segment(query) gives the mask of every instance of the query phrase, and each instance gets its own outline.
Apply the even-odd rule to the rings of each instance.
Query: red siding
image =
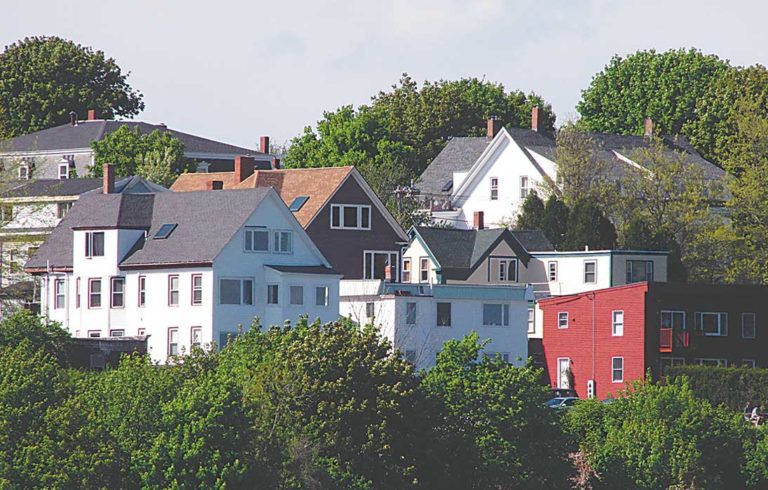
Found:
[[[587,396],[587,380],[595,379],[597,397],[601,399],[625,387],[624,383],[643,378],[645,370],[645,297],[648,285],[642,283],[629,286],[623,286],[565,297],[545,299],[540,302],[543,313],[543,350],[551,385],[558,386],[558,358],[569,358],[572,377],[572,386],[583,399]],[[612,380],[612,357],[624,357],[624,382],[615,384]],[[624,313],[624,331],[622,336],[612,336],[612,312],[621,309]],[[570,315],[568,329],[558,329],[558,316],[559,312],[566,312]]]

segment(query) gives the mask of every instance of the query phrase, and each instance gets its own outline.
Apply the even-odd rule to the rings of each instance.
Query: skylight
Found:
[[[166,239],[173,231],[176,228],[177,224],[173,223],[174,224],[163,224],[156,232],[153,237],[155,239]]]
[[[307,201],[309,198],[309,196],[303,195],[301,196],[297,196],[292,202],[289,207],[290,211],[292,212],[296,212],[300,210]]]
[[[447,192],[451,190],[453,186],[453,180],[449,180],[443,185],[442,190],[443,192]]]

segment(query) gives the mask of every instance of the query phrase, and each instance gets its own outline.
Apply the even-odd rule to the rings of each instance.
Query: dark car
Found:
[[[555,398],[561,397],[560,398],[566,397],[567,398],[577,398],[578,396],[574,389],[566,388],[552,388],[552,397]]]
[[[569,397],[555,397],[546,402],[546,406],[553,409],[558,410],[568,409],[573,406],[581,400],[579,398]]]

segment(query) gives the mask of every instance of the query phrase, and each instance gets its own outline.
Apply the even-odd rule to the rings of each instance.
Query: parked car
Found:
[[[550,391],[552,391],[552,398],[578,398],[577,392],[573,389],[567,388],[554,388]]]
[[[568,409],[573,406],[581,400],[575,397],[555,397],[546,402],[546,406],[553,409],[558,410]]]

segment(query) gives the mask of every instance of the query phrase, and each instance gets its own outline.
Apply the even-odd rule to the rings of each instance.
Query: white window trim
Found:
[[[548,261],[547,270],[547,276],[549,282],[556,282],[558,279],[558,261],[554,260],[552,261]]]
[[[321,307],[325,307],[329,306],[330,300],[329,296],[330,294],[330,288],[327,286],[315,286],[315,306]],[[321,289],[325,290],[324,291],[324,301],[322,304],[318,304],[317,299],[318,290],[320,290]]]
[[[282,240],[278,238],[284,233],[287,233],[289,237],[289,249],[284,251],[285,250],[278,250],[277,247],[273,247],[272,253],[277,254],[286,255],[293,254],[294,246],[294,239],[292,230],[283,229],[273,230],[273,232],[271,235],[272,240],[282,244]]]
[[[167,277],[167,306],[172,307],[179,307],[181,302],[181,280],[179,274],[169,274]],[[177,296],[177,300],[176,303],[172,303],[172,292],[176,292]],[[175,278],[177,282],[177,285],[175,289],[172,286],[173,278]]]
[[[612,383],[624,383],[625,365],[624,356],[615,356],[611,358],[611,375]],[[621,379],[619,380],[615,379],[614,374],[616,370],[614,367],[614,361],[617,359],[621,359]]]
[[[569,378],[569,382],[567,387],[562,385],[563,374],[568,374],[566,373],[562,373],[560,368],[564,360],[567,364],[566,371],[570,373],[571,359],[568,357],[558,357],[556,362],[557,362],[556,368],[557,374],[557,387],[560,389],[568,389],[572,388],[570,385],[570,376]]]
[[[179,327],[169,327],[167,331],[167,353],[168,357],[178,355],[181,353],[180,348]],[[176,342],[172,343],[176,346],[176,352],[174,355],[171,351],[171,344],[172,346],[171,338],[171,334],[172,332],[176,334]]]
[[[371,230],[372,220],[372,208],[370,205],[352,204],[331,204],[330,211],[330,229],[353,230]],[[357,226],[344,226],[344,209],[349,207],[357,208]],[[365,228],[362,224],[363,220],[362,213],[363,208],[368,209],[368,226]],[[339,225],[334,227],[333,219],[334,209],[339,209]]]
[[[727,332],[728,312],[717,312],[707,311],[705,312],[695,312],[695,328],[701,331],[704,336],[713,337],[722,337],[727,336]],[[718,320],[718,329],[717,333],[709,333],[705,332],[703,327],[704,323],[703,319],[704,315],[716,315]],[[725,335],[723,332],[723,326],[722,322],[723,314],[725,317]],[[697,318],[701,318],[701,323],[696,322]]]
[[[199,273],[192,274],[190,279],[191,283],[191,291],[190,304],[193,306],[201,306],[203,303],[203,293],[204,289],[203,282],[203,274]],[[195,303],[195,292],[199,290],[200,292],[200,301]],[[195,281],[196,277],[200,279],[200,284],[199,289],[195,287]]]
[[[612,336],[619,337],[623,336],[625,320],[624,315],[624,310],[613,310],[611,314],[612,324]],[[617,322],[616,318],[617,314],[621,314],[621,322]],[[620,332],[617,328],[617,326],[620,326]]]
[[[496,262],[496,280],[500,282],[518,282],[519,266],[517,258],[505,257],[491,257],[491,263]],[[514,272],[513,277],[510,277],[510,265],[514,263]]]
[[[410,283],[412,280],[412,262],[411,258],[403,258],[402,263],[400,274],[404,283]],[[406,270],[406,263],[408,264],[407,271]],[[406,280],[406,271],[408,276]]]
[[[523,200],[530,194],[530,179],[527,175],[522,175],[519,180],[520,186],[519,191],[520,189],[520,199]],[[522,183],[525,182],[525,185]]]
[[[126,306],[126,278],[123,276],[114,276],[110,278],[110,309],[124,309]],[[122,282],[122,291],[119,293],[122,297],[122,306],[115,306],[115,286],[114,288],[115,282]]]
[[[396,255],[394,262],[394,266],[397,272],[396,276],[402,272],[398,269],[398,265],[400,262],[400,254],[398,251],[390,250],[369,250],[367,249],[363,251],[363,273],[365,277],[367,261],[368,254],[372,255],[371,263],[373,268],[375,268],[375,258],[376,254],[388,255],[391,260],[391,255]],[[398,278],[396,277],[392,277],[393,281],[397,282]],[[371,278],[363,277],[366,279],[373,279],[371,276]],[[392,263],[389,264],[392,266]],[[373,274],[373,271],[370,272]]]
[[[756,318],[756,314],[751,312],[745,312],[741,314],[741,322],[742,338],[751,340],[756,338],[756,331],[757,327]],[[745,318],[749,316],[753,317],[753,336],[745,336]]]
[[[69,172],[70,166],[69,162],[67,163],[62,163],[58,164],[58,179],[61,180],[65,180],[69,179]],[[63,175],[62,172],[62,167],[64,170]]]
[[[66,305],[67,280],[63,277],[58,277],[54,279],[54,309],[64,309]],[[59,297],[61,297],[61,302],[59,302]]]
[[[569,312],[565,311],[567,312],[558,312],[557,315],[557,325],[558,329],[568,329],[569,325]],[[565,322],[565,326],[562,326],[561,317],[562,315],[566,315],[564,317]]]
[[[418,282],[423,284],[430,282],[430,259],[427,257],[419,257],[419,273]],[[422,272],[426,270],[426,279],[422,279]],[[425,270],[422,266],[424,260],[426,260],[427,266]]]
[[[582,276],[584,284],[597,284],[597,276],[598,272],[597,261],[593,259],[583,260],[583,274]],[[587,273],[586,266],[590,263],[594,264],[594,281],[587,281]]]
[[[246,253],[271,253],[271,247],[272,235],[269,230],[265,227],[251,226],[246,226],[244,230],[243,239],[243,251]],[[263,232],[267,234],[267,246],[266,250],[250,250],[246,247],[247,239],[248,234],[255,232]],[[252,236],[251,241],[253,247],[253,238]]]
[[[528,316],[527,333],[531,334],[535,332],[536,328],[535,327],[535,308],[533,307],[529,307],[528,310]]]
[[[494,201],[498,200],[499,196],[499,181],[498,177],[489,177],[489,200]],[[493,195],[495,191],[495,196]]]
[[[694,358],[694,362],[699,365],[706,365],[705,363],[710,361],[717,362],[717,367],[728,367],[728,360],[725,358]]]

